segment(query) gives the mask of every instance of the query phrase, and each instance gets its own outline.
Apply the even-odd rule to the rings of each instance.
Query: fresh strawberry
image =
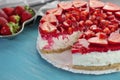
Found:
[[[113,32],[113,34],[112,32],[108,38],[108,40],[110,44],[116,44],[120,43],[120,34],[116,32]]]
[[[79,8],[87,5],[87,2],[86,1],[82,1],[82,0],[81,1],[77,0],[75,0],[72,2],[74,7]]]
[[[107,2],[103,8],[104,10],[108,11],[117,12],[115,11],[120,11],[120,7],[117,5],[109,2],[108,4]]]
[[[71,34],[73,33],[73,28],[71,27],[68,28],[68,33]]]
[[[98,32],[97,34],[96,32],[96,36],[100,37],[98,38],[101,39],[106,39],[107,37],[107,35],[106,34],[102,32]]]
[[[16,15],[13,15],[9,17],[9,22],[19,23],[20,19],[20,16]]]
[[[100,1],[96,0],[90,0],[90,7],[93,8],[100,8],[104,6],[104,3]]]
[[[3,17],[0,17],[0,26],[3,26],[7,23],[9,22]]]
[[[24,6],[17,6],[16,8],[15,6],[14,13],[20,15],[20,17],[25,10]]]
[[[5,12],[1,9],[0,10],[0,17],[5,17],[3,18],[8,19],[8,17]]]
[[[32,14],[27,11],[25,11],[22,13],[21,20],[22,23],[31,18],[32,18]]]
[[[12,33],[10,29],[9,25],[5,25],[1,28],[0,33],[2,35],[11,35]]]
[[[101,32],[103,30],[95,25],[91,25],[93,26],[90,26],[90,30],[92,30],[94,32]]]
[[[14,11],[14,8],[9,7],[5,7],[4,9],[3,7],[3,11],[9,16],[13,15]]]
[[[89,27],[94,23],[90,20],[86,20],[85,23],[86,26]]]
[[[55,32],[57,28],[55,28],[57,27],[53,25],[48,22],[44,22],[46,23],[40,24],[40,26],[39,26],[43,34],[44,32],[46,34],[47,33],[51,33]]]
[[[120,17],[120,10],[119,12],[115,12],[116,17]]]
[[[111,32],[109,28],[107,27],[103,29],[103,32],[109,35]]]
[[[53,15],[58,16],[62,15],[62,13],[63,9],[61,8],[55,8],[53,9],[47,10],[46,14],[55,14]]]
[[[95,34],[93,31],[89,30],[84,33],[85,34],[85,38],[88,39],[96,35]]]
[[[93,38],[89,38],[88,41],[90,44],[98,45],[103,46],[109,45],[108,44],[108,43],[107,39],[101,39],[98,37],[91,37]]]
[[[67,10],[72,8],[72,2],[60,2],[58,5],[58,7],[63,8],[61,9]]]
[[[50,22],[51,24],[56,25],[57,23],[57,19],[55,15],[51,14],[49,14],[45,15],[44,17],[42,17],[41,21],[42,23],[46,22]]]

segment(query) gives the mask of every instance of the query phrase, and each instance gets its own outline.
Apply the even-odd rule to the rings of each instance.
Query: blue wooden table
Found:
[[[36,49],[36,43],[38,32],[38,23],[34,23],[36,24],[32,26],[26,26],[24,30],[21,35],[20,35],[13,39],[12,40],[0,39],[0,80],[120,80],[120,73],[116,73],[104,75],[97,76],[93,75],[91,75],[76,74],[69,72],[56,68],[44,60],[43,60],[39,54]]]

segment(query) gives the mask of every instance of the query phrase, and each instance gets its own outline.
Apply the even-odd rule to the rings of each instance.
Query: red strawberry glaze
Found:
[[[77,47],[75,47],[76,43],[72,48],[72,50],[71,50],[73,54],[79,53],[82,54],[88,54],[92,52],[100,52],[100,53],[109,51],[113,51],[120,50],[120,45],[119,47],[120,44],[109,44],[105,46],[103,46],[95,44],[89,44],[88,47],[89,48],[87,48],[80,44],[77,44]]]

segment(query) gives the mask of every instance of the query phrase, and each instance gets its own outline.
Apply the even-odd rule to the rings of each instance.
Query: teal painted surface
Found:
[[[15,39],[11,40],[6,40],[0,39],[0,80],[120,80],[120,73],[116,73],[104,75],[96,76],[92,75],[76,74],[69,72],[56,68],[41,58],[41,57],[37,51],[36,48],[37,32],[37,24],[32,26],[27,26],[24,30],[21,35],[17,36]]]

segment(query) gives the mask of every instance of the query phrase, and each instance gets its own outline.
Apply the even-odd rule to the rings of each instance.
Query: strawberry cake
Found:
[[[105,3],[97,0],[89,0],[89,2],[88,2],[81,0],[73,0],[75,1],[61,2],[57,4],[57,8],[51,9],[46,11],[45,15],[41,18],[39,26],[39,36],[40,40],[38,46],[39,44],[39,48],[42,53],[51,53],[57,52],[55,53],[60,53],[67,50],[71,50],[72,60],[72,67],[73,69],[86,70],[94,71],[98,70],[107,70],[112,69],[119,70],[120,68],[120,7],[117,5],[110,2]]]

